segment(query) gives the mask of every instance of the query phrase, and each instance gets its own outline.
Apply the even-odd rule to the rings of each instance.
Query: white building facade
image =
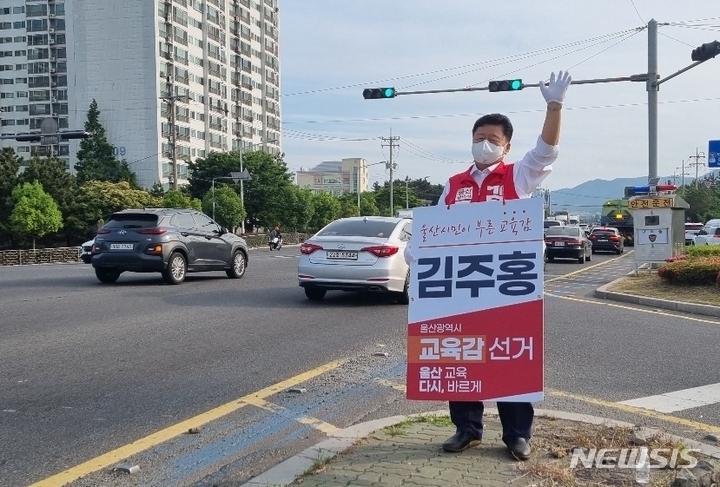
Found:
[[[0,106],[14,108],[2,110],[2,134],[38,131],[43,118],[54,117],[61,129],[82,130],[91,100],[97,100],[101,120],[118,158],[127,160],[143,188],[159,182],[167,188],[173,186],[173,144],[179,185],[187,183],[187,161],[205,157],[210,151],[263,150],[275,154],[280,153],[280,77],[278,31],[278,0],[139,0],[121,3],[113,0],[4,0],[0,9],[0,27],[13,26],[8,30],[0,30],[0,53],[12,52],[11,61],[0,57],[0,65],[20,68],[0,72]],[[66,160],[72,169],[79,141],[69,141],[53,147],[53,153]],[[21,155],[44,154],[47,148],[7,140]],[[10,79],[27,79],[26,85],[4,84]],[[1,96],[11,92],[15,97]]]

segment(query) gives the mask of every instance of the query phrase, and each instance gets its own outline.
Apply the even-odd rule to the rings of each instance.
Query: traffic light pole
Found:
[[[658,111],[658,96],[659,86],[657,83],[658,79],[657,36],[657,22],[652,18],[648,24],[648,78],[647,82],[648,104],[648,181],[657,178],[658,169],[657,165]]]

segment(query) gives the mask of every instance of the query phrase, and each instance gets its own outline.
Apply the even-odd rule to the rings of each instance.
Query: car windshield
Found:
[[[318,236],[344,236],[375,237],[388,238],[395,228],[397,224],[396,222],[369,220],[339,220],[332,223],[318,233]]]
[[[113,214],[104,226],[107,228],[143,228],[156,226],[158,221],[158,216],[154,214],[144,213],[139,213],[135,214],[131,213],[126,213],[122,214]]]
[[[547,229],[553,227],[562,225],[561,224],[561,223],[557,221],[545,221],[544,224],[544,228]]]
[[[579,237],[581,234],[581,229],[577,227],[567,227],[557,226],[548,229],[546,236],[566,236]]]

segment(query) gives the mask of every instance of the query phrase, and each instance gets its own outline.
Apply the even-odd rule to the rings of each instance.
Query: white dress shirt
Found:
[[[529,198],[532,193],[552,171],[552,164],[558,157],[558,146],[547,145],[539,136],[536,146],[525,154],[521,160],[508,165],[512,166],[515,189],[520,198]],[[477,185],[481,187],[485,178],[497,167],[498,163],[480,171],[474,163],[470,172]],[[409,263],[416,260],[412,252],[411,242],[408,242],[404,251],[405,260]],[[437,205],[445,205],[445,199],[449,192],[450,184],[448,180],[445,186],[444,190],[440,196]]]

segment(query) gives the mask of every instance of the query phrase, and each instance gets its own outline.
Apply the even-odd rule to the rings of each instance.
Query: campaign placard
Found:
[[[419,259],[411,265],[410,296],[408,323],[407,399],[452,401],[499,400],[513,402],[535,402],[543,399],[544,348],[543,337],[543,200],[539,198],[418,208],[413,210],[412,241],[413,254]]]

